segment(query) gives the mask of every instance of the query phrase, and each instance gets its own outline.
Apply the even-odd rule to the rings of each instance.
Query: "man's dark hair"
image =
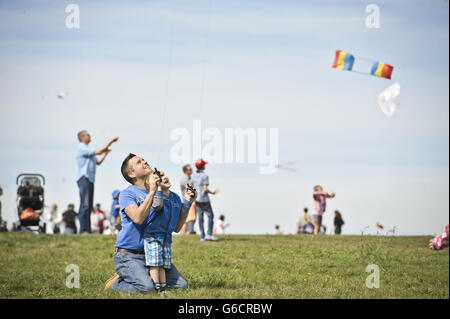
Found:
[[[130,159],[136,156],[135,154],[130,153],[124,160],[121,166],[121,172],[123,176],[130,184],[134,184],[135,179],[128,176],[128,172],[130,171],[129,162]]]
[[[183,172],[186,172],[187,168],[191,166],[190,164],[187,164],[182,167]]]

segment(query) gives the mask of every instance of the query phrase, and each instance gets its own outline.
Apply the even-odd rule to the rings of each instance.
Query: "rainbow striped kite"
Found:
[[[372,66],[371,72],[371,76],[372,75],[389,79],[391,79],[392,72],[393,70],[393,66],[383,63],[384,62],[375,61]]]
[[[363,70],[362,71],[353,69],[355,62],[355,56],[345,51],[341,50],[336,50],[334,62],[332,66],[334,68],[358,73],[371,75],[383,78],[390,79],[393,71],[393,66],[386,63],[381,62],[370,59],[360,57],[356,57],[356,61],[362,60],[371,63],[367,65],[369,69],[371,64],[370,72]]]
[[[337,50],[334,63],[332,67],[335,68],[348,71],[351,71],[353,67],[354,61],[355,60],[354,56],[346,52],[341,50]]]

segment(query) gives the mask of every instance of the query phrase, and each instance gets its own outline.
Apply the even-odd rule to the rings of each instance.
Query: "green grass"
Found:
[[[432,251],[427,249],[429,237],[344,236],[326,236],[296,235],[277,236],[269,235],[234,235],[222,236],[220,242],[200,242],[198,236],[174,236],[173,253],[173,262],[189,282],[190,288],[184,291],[168,291],[162,294],[152,293],[146,295],[121,293],[111,290],[103,291],[103,283],[114,273],[113,252],[115,237],[98,235],[83,236],[57,235],[36,235],[20,233],[0,233],[0,298],[241,298],[449,298],[449,251]],[[78,264],[80,271],[80,289],[70,289],[65,286],[67,264]],[[368,264],[377,264],[380,268],[380,289],[368,289],[365,285],[366,278],[369,274],[364,271]]]

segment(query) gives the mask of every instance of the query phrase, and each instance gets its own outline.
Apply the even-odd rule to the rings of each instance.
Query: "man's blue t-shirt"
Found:
[[[119,197],[120,211],[122,219],[122,228],[118,235],[115,247],[144,252],[144,232],[155,235],[158,240],[166,241],[169,245],[171,242],[171,235],[176,226],[181,210],[181,198],[176,194],[171,192],[169,197],[163,195],[161,191],[156,192],[155,197],[163,197],[164,208],[157,212],[152,208],[143,223],[140,225],[133,222],[124,211],[124,208],[132,204],[141,205],[148,194],[148,190],[139,188],[134,185],[131,185],[121,192]],[[182,205],[190,206],[190,202],[186,200]]]
[[[97,162],[97,158],[94,153],[94,149],[90,148],[85,143],[80,143],[78,147],[76,157],[78,166],[77,181],[85,175],[92,184],[95,180],[95,175]]]
[[[203,189],[204,184],[205,185],[209,185],[209,177],[203,172],[198,172],[192,175],[192,183],[198,194],[196,201],[202,203],[206,202],[210,202],[208,193]]]
[[[148,190],[139,188],[134,185],[131,185],[121,192],[119,199],[122,228],[118,235],[115,247],[133,250],[143,252],[144,250],[143,237],[145,226],[149,220],[150,214],[142,224],[140,225],[133,222],[124,211],[124,208],[132,204],[137,204],[139,207],[143,202],[148,194]]]

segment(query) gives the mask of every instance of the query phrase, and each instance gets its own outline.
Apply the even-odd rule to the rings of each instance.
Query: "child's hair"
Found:
[[[337,210],[335,210],[335,215],[336,217],[341,219],[342,217],[341,213]]]
[[[323,189],[321,185],[317,185],[313,187],[314,191],[314,192],[321,191],[323,191]],[[315,200],[319,200],[320,196],[319,198],[319,195],[315,195],[313,194],[314,201]]]
[[[304,213],[307,213],[308,212],[308,208],[306,206],[304,209]]]
[[[219,218],[221,221],[224,221],[225,217],[224,215],[220,215]]]
[[[275,229],[279,229],[281,227],[279,225],[275,225]]]

